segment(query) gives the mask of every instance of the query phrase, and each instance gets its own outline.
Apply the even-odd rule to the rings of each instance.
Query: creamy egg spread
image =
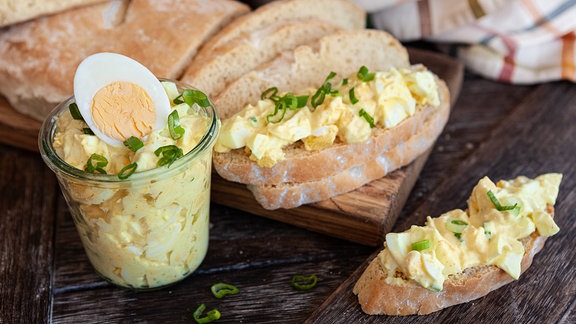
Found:
[[[243,147],[251,153],[250,158],[263,167],[271,167],[284,158],[283,148],[298,141],[302,141],[307,150],[319,150],[331,146],[336,140],[346,143],[356,143],[368,140],[372,134],[374,127],[385,128],[393,127],[416,113],[419,107],[430,105],[436,107],[440,104],[438,91],[434,75],[420,66],[409,69],[400,69],[392,68],[387,71],[371,73],[361,68],[358,73],[335,82],[334,75],[330,75],[320,89],[307,89],[295,94],[276,95],[273,91],[271,97],[266,97],[267,93],[262,94],[265,98],[252,105],[248,105],[244,109],[223,122],[221,132],[215,147],[215,152],[226,152]],[[295,105],[301,99],[305,100],[305,105]]]
[[[534,179],[521,176],[511,181],[500,181],[495,185],[487,176],[480,180],[473,190],[468,202],[467,210],[452,210],[436,218],[428,217],[425,226],[413,226],[403,233],[390,233],[386,235],[386,247],[377,257],[388,275],[387,280],[390,284],[401,283],[403,279],[395,274],[399,271],[407,278],[414,280],[424,287],[436,291],[441,291],[445,280],[449,275],[459,273],[468,268],[483,265],[494,265],[505,271],[514,279],[518,279],[521,272],[521,262],[525,251],[520,239],[527,237],[536,231],[543,236],[552,236],[560,230],[547,210],[547,206],[553,206],[557,197],[562,174],[543,174]]]
[[[72,109],[63,111],[57,118],[53,144],[58,155],[71,166],[89,172],[116,175],[130,165],[136,166],[135,173],[123,180],[101,183],[64,178],[60,180],[87,254],[96,271],[108,280],[122,286],[134,288],[151,288],[163,286],[181,279],[196,269],[204,258],[208,247],[211,162],[211,146],[199,154],[188,164],[176,170],[170,168],[171,160],[167,163],[161,163],[166,157],[162,148],[169,148],[171,152],[181,151],[175,158],[180,158],[200,143],[209,130],[212,121],[196,103],[190,104],[182,100],[174,103],[182,94],[174,82],[161,82],[160,89],[171,104],[170,115],[177,112],[178,120],[164,119],[162,128],[150,128],[155,118],[148,116],[138,121],[143,122],[146,135],[132,140],[141,145],[113,145],[88,131],[86,120],[73,116]],[[108,106],[105,119],[114,118],[114,110],[119,110],[119,102],[140,100],[131,96],[140,94],[139,90],[121,94],[127,97],[118,101],[109,100],[109,96],[95,96],[93,105],[97,107]],[[160,167],[166,170],[151,178],[137,178],[140,172]],[[126,141],[129,134],[116,137]],[[95,153],[99,157],[91,162]],[[91,170],[89,164],[96,164]]]

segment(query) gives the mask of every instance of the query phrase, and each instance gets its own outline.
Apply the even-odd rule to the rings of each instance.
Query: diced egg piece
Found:
[[[120,54],[103,52],[91,55],[82,61],[78,67],[74,79],[74,95],[79,111],[90,129],[101,139],[110,145],[119,146],[127,139],[132,136],[143,140],[152,131],[164,127],[170,112],[170,101],[162,84],[145,66],[130,58]]]

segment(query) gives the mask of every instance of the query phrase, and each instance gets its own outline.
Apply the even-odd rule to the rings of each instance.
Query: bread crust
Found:
[[[431,313],[447,307],[471,301],[486,295],[490,292],[514,281],[512,277],[496,266],[484,266],[467,269],[462,273],[451,276],[445,281],[442,292],[434,292],[424,288],[413,280],[405,280],[402,285],[395,285],[386,282],[387,275],[376,256],[370,263],[356,283],[352,292],[357,295],[360,306],[365,313],[372,315],[411,315],[415,314],[422,315]],[[540,236],[537,231],[520,241],[524,244],[525,253],[521,262],[521,273],[527,270],[532,263],[534,257],[543,247],[547,237]],[[548,212],[553,215],[553,206],[548,205]]]
[[[348,169],[314,181],[291,183],[282,183],[274,185],[246,185],[261,206],[266,209],[291,208],[310,203],[325,200],[331,197],[351,191],[367,183],[380,178],[397,169],[410,163],[430,148],[438,137],[447,121],[449,114],[449,100],[446,86],[443,81],[439,81],[439,89],[441,93],[442,103],[427,120],[416,128],[416,132],[409,134],[408,138],[400,140],[362,164],[354,166]],[[394,134],[390,134],[386,137],[377,138],[372,145],[376,147],[382,146],[375,142],[387,141],[391,138],[396,138],[396,130],[393,130]],[[342,157],[337,149],[327,160],[317,160],[324,164]],[[314,164],[298,164],[301,168],[313,171],[317,170]]]
[[[40,16],[54,14],[68,9],[93,4],[100,2],[104,2],[106,0],[53,0],[49,1],[43,0],[5,0],[0,2],[0,27],[2,27],[36,18]]]

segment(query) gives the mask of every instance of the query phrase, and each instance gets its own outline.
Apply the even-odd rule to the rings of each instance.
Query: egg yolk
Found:
[[[91,111],[95,126],[104,134],[119,141],[123,141],[132,136],[142,138],[151,132],[156,119],[156,113],[154,103],[146,91],[142,87],[129,82],[117,81],[107,85],[98,91],[92,100]]]

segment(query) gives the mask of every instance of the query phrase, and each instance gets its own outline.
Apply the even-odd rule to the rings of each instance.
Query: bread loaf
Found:
[[[8,27],[0,32],[0,91],[16,110],[41,121],[55,105],[73,94],[72,83],[74,72],[77,66],[84,58],[93,53],[107,51],[114,52],[131,57],[149,68],[156,76],[175,79],[180,76],[202,43],[235,17],[248,12],[249,8],[245,5],[232,0],[188,1],[164,0],[137,0],[128,2],[128,8],[114,6],[117,2],[105,3],[66,11],[59,14],[36,19],[32,21]]]
[[[4,0],[0,2],[0,27],[2,27],[21,22],[42,16],[56,13],[76,7],[93,4],[100,2],[104,2],[106,0]]]

